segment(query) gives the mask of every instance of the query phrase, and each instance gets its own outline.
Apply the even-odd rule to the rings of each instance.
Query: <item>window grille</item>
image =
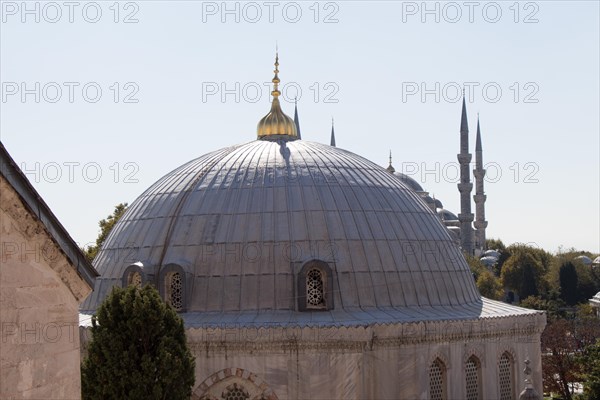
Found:
[[[141,273],[136,271],[137,272],[133,272],[129,273],[129,280],[128,285],[132,285],[137,287],[141,289],[142,287],[142,278]]]
[[[500,396],[500,400],[511,400],[513,397],[513,388],[512,365],[512,361],[510,356],[505,352],[501,357],[499,363],[499,374]]]
[[[246,400],[250,397],[248,393],[243,386],[234,383],[226,388],[226,390],[221,397],[226,400]]]
[[[472,355],[467,361],[465,366],[466,384],[466,400],[481,400],[482,396],[481,395],[480,368],[480,364],[477,359]]]
[[[323,276],[322,272],[318,269],[311,269],[306,275],[306,287],[307,295],[306,297],[308,305],[315,307],[321,307],[325,306],[324,287]]]
[[[166,293],[167,291],[167,302],[177,311],[181,311],[183,308],[183,282],[181,274],[178,272],[173,272],[168,275]]]
[[[446,400],[446,373],[444,364],[437,358],[431,365],[429,369],[430,391],[430,400]]]

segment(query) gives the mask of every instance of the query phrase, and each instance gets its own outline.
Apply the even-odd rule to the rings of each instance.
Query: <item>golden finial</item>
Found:
[[[279,66],[278,57],[278,52],[276,49],[276,57],[274,65],[275,65],[274,76],[272,80],[274,87],[273,91],[271,93],[273,97],[277,97],[281,94],[279,90],[278,91],[278,86],[280,82],[280,80],[278,76],[279,71],[278,66]]]
[[[296,139],[298,138],[296,126],[293,120],[281,111],[280,103],[278,98],[281,94],[278,88],[280,81],[278,74],[279,72],[279,64],[278,49],[276,49],[274,76],[272,80],[273,84],[273,89],[271,93],[273,98],[270,112],[258,122],[257,135],[258,139],[273,140],[277,140],[281,139],[285,140]]]

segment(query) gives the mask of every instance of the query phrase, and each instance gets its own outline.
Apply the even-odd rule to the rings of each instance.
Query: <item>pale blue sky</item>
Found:
[[[473,82],[474,90],[468,106],[472,152],[478,111],[481,119],[485,163],[490,163],[486,207],[489,237],[501,238],[505,243],[530,242],[553,252],[561,246],[600,252],[599,187],[599,2],[477,2],[470,22],[466,4],[427,2],[431,15],[423,12],[422,2],[273,2],[273,22],[269,22],[269,7],[263,2],[226,4],[233,13],[223,13],[223,2],[177,2],[145,1],[116,3],[111,2],[80,2],[71,11],[61,3],[27,2],[32,14],[23,13],[22,2],[3,2],[0,47],[2,94],[0,125],[1,139],[15,160],[30,172],[26,174],[76,241],[82,244],[96,240],[98,220],[108,215],[117,202],[132,202],[142,191],[172,169],[211,150],[255,139],[256,122],[270,109],[267,83],[272,77],[275,42],[279,44],[281,80],[291,98],[300,87],[299,109],[303,139],[328,143],[332,115],[335,119],[337,145],[385,166],[391,148],[396,169],[408,172],[449,209],[458,213],[459,199],[455,176],[459,139],[460,105],[454,90],[465,82]],[[283,102],[284,111],[293,116],[293,102]],[[103,90],[98,102],[92,103],[96,86]],[[124,97],[136,91],[133,104],[124,102]],[[22,84],[33,91],[22,99]],[[97,8],[103,12],[96,23],[87,22],[95,19]],[[138,23],[122,22],[128,14]],[[54,104],[58,86],[63,94]],[[118,82],[119,102],[113,101]],[[81,90],[88,83],[87,101]],[[221,88],[231,90],[222,100]],[[69,84],[73,89],[73,102],[69,98]],[[423,100],[420,89],[430,90]]]

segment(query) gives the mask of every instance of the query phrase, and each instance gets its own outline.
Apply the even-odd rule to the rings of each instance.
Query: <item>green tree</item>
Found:
[[[574,304],[587,302],[592,297],[600,290],[600,274],[593,267],[586,265],[580,260],[576,259],[578,256],[591,254],[579,251],[572,251],[565,253],[561,253],[557,255],[550,269],[546,275],[546,279],[551,289],[561,293],[561,297],[567,299],[564,295],[569,297],[568,303],[572,305]],[[564,269],[566,264],[572,264],[576,273],[577,279],[577,288],[573,290],[571,280],[571,286],[567,288],[564,287]],[[569,274],[573,274],[571,266],[569,266]],[[575,280],[572,275],[570,279]],[[592,254],[590,258],[594,257]]]
[[[499,252],[500,256],[497,263],[494,267],[494,272],[496,276],[500,276],[503,265],[510,256],[511,255],[504,244],[500,239],[486,239],[486,248],[491,250],[495,250]]]
[[[575,266],[572,262],[566,262],[561,265],[559,270],[559,274],[560,292],[561,298],[565,301],[567,305],[574,305],[577,303],[579,295],[578,294],[578,279],[577,272]]]
[[[466,254],[465,255],[465,259],[470,268],[471,271],[475,280],[477,280],[479,276],[482,272],[486,270],[486,268],[479,259],[479,258]]]
[[[502,287],[499,280],[491,271],[485,270],[479,274],[476,283],[481,295],[488,298],[496,300],[501,300],[503,296],[503,292]]]
[[[132,285],[123,289],[116,286],[98,309],[92,320],[92,338],[88,348],[88,353],[82,365],[82,392],[84,400],[124,399],[128,400],[155,399],[189,399],[195,378],[194,371],[194,359],[187,347],[183,322],[171,306],[166,304],[160,297],[156,289],[149,285],[141,289]]]
[[[122,216],[128,207],[128,203],[121,203],[114,207],[113,213],[106,218],[99,221],[100,232],[96,240],[95,245],[87,247],[83,251],[86,257],[90,263],[93,261],[108,235],[116,223]]]
[[[504,263],[501,273],[502,282],[505,287],[515,291],[519,296],[521,301],[529,296],[536,295],[546,291],[547,285],[544,279],[544,268],[537,249],[526,246],[519,246],[511,249],[511,255],[508,260]]]
[[[541,336],[542,355],[542,369],[544,392],[549,392],[560,393],[563,399],[568,400],[572,400],[574,391],[572,383],[577,382],[580,365],[577,361],[576,354],[578,344],[576,339],[571,333],[573,328],[571,322],[565,319],[559,319],[548,324]]]
[[[576,312],[572,312],[564,318],[551,317],[541,337],[542,355],[542,367],[544,387],[544,392],[551,392],[560,393],[564,399],[572,399],[575,391],[574,383],[581,382],[581,378],[587,373],[591,366],[587,364],[582,356],[588,347],[595,344],[600,335],[600,321],[594,314],[590,306],[586,304],[577,307]]]
[[[519,305],[522,307],[532,309],[546,311],[548,316],[548,319],[552,321],[559,318],[564,318],[566,315],[564,310],[565,306],[564,301],[557,296],[550,298],[546,299],[539,296],[530,296],[525,299],[521,301]]]
[[[600,399],[600,339],[598,339],[595,344],[587,346],[584,350],[582,355],[579,361],[583,371],[581,376],[584,388],[584,398],[587,400],[596,400]]]

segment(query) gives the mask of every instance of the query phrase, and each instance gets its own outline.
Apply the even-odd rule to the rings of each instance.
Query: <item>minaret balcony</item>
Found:
[[[457,185],[459,192],[471,192],[473,187],[473,184],[469,182],[470,183],[458,183]]]
[[[477,230],[481,230],[487,228],[488,224],[488,221],[482,220],[475,220],[474,222],[474,226]]]
[[[478,179],[483,179],[485,175],[486,171],[485,169],[474,169],[473,172],[474,177]]]
[[[459,221],[464,222],[472,222],[474,219],[474,214],[472,213],[466,213],[468,214],[463,213],[459,213],[458,215]]]
[[[469,153],[465,153],[467,154],[460,153],[462,154],[457,154],[457,157],[460,164],[468,164],[470,163],[472,159],[472,155]]]

